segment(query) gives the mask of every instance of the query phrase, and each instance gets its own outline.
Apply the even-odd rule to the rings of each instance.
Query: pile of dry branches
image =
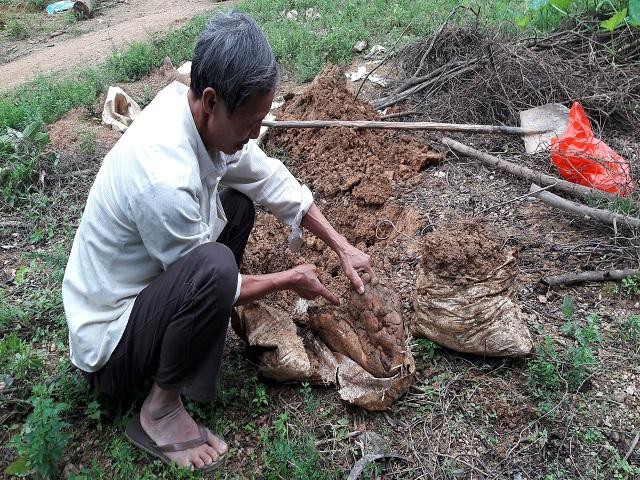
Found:
[[[605,124],[622,129],[640,123],[640,30],[619,30],[611,34],[598,29],[596,25],[582,22],[559,30],[543,38],[528,38],[516,41],[508,40],[498,35],[492,37],[476,28],[463,28],[445,25],[422,41],[407,47],[395,58],[400,80],[386,96],[373,103],[376,108],[385,108],[407,99],[410,114],[440,121],[484,123],[517,123],[519,111],[547,103],[580,101],[598,126]]]

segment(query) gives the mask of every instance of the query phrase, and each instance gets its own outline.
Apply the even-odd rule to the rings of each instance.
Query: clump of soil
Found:
[[[331,197],[348,192],[362,204],[371,205],[382,205],[391,195],[396,184],[414,175],[430,163],[440,160],[442,155],[421,143],[411,136],[395,134],[378,130],[339,128],[324,129],[273,129],[270,135],[269,145],[285,149],[291,157],[304,160],[295,171],[300,181],[310,184],[315,192]],[[347,89],[345,76],[340,68],[329,64],[304,93],[286,101],[277,114],[278,120],[325,120],[329,119],[348,120],[380,120],[379,116],[370,104],[355,99],[354,95]]]
[[[350,357],[371,374],[379,378],[391,377],[397,373],[403,365],[406,351],[404,331],[399,298],[390,288],[375,281],[365,285],[365,293],[361,295],[352,290],[347,304],[340,308],[321,309],[309,313],[309,327],[314,330],[331,350]]]
[[[472,220],[463,220],[453,222],[430,233],[424,237],[424,245],[422,259],[423,265],[430,271],[444,277],[483,277],[501,265],[506,261],[506,257],[497,241],[491,236],[484,226]]]

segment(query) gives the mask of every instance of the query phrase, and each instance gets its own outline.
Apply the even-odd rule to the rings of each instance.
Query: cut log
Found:
[[[97,0],[76,0],[73,8],[77,16],[82,19],[90,18],[92,16],[95,7],[97,3]]]
[[[571,284],[591,282],[615,281],[619,281],[627,277],[640,275],[640,270],[636,269],[627,269],[623,270],[597,271],[588,271],[576,273],[569,273],[551,276],[541,279],[541,282],[551,286],[569,285]]]
[[[530,192],[534,196],[548,205],[578,216],[591,218],[605,224],[609,224],[616,228],[622,225],[626,225],[632,228],[640,228],[640,218],[633,217],[612,212],[608,210],[594,208],[565,199],[547,191],[542,191],[538,185],[532,184],[530,188]]]
[[[513,163],[483,152],[479,151],[445,136],[441,142],[458,153],[475,158],[490,167],[496,168],[534,183],[546,186],[553,185],[553,189],[574,195],[584,197],[603,197],[614,199],[619,197],[612,194],[588,187],[572,183]]]

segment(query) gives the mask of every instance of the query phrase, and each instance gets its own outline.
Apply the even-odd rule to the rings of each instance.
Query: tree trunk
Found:
[[[97,3],[97,0],[76,0],[73,8],[77,16],[82,19],[90,18]]]

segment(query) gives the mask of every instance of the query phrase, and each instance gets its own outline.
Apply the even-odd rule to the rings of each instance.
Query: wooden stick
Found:
[[[397,130],[416,130],[449,131],[484,133],[498,133],[510,135],[527,135],[544,133],[544,131],[523,128],[519,127],[495,125],[475,125],[428,122],[396,122],[374,121],[353,121],[331,120],[319,120],[299,121],[295,120],[279,121],[270,121],[264,120],[261,125],[273,128],[321,128],[340,127]]]
[[[506,161],[494,156],[477,150],[467,146],[448,137],[444,137],[441,142],[458,153],[475,158],[486,165],[525,179],[534,183],[546,186],[556,184],[553,188],[560,191],[571,194],[584,197],[603,197],[615,199],[619,197],[612,194],[588,187],[568,182],[532,169]]]
[[[606,224],[611,224],[616,227],[622,223],[634,228],[640,228],[640,218],[633,217],[612,212],[608,210],[594,208],[565,199],[547,191],[542,191],[538,185],[532,184],[529,190],[534,196],[548,205],[579,216],[592,218]]]
[[[615,281],[619,281],[629,276],[640,275],[640,270],[628,269],[624,270],[596,271],[588,271],[576,273],[568,273],[545,277],[540,281],[550,286],[556,286],[590,282]]]

